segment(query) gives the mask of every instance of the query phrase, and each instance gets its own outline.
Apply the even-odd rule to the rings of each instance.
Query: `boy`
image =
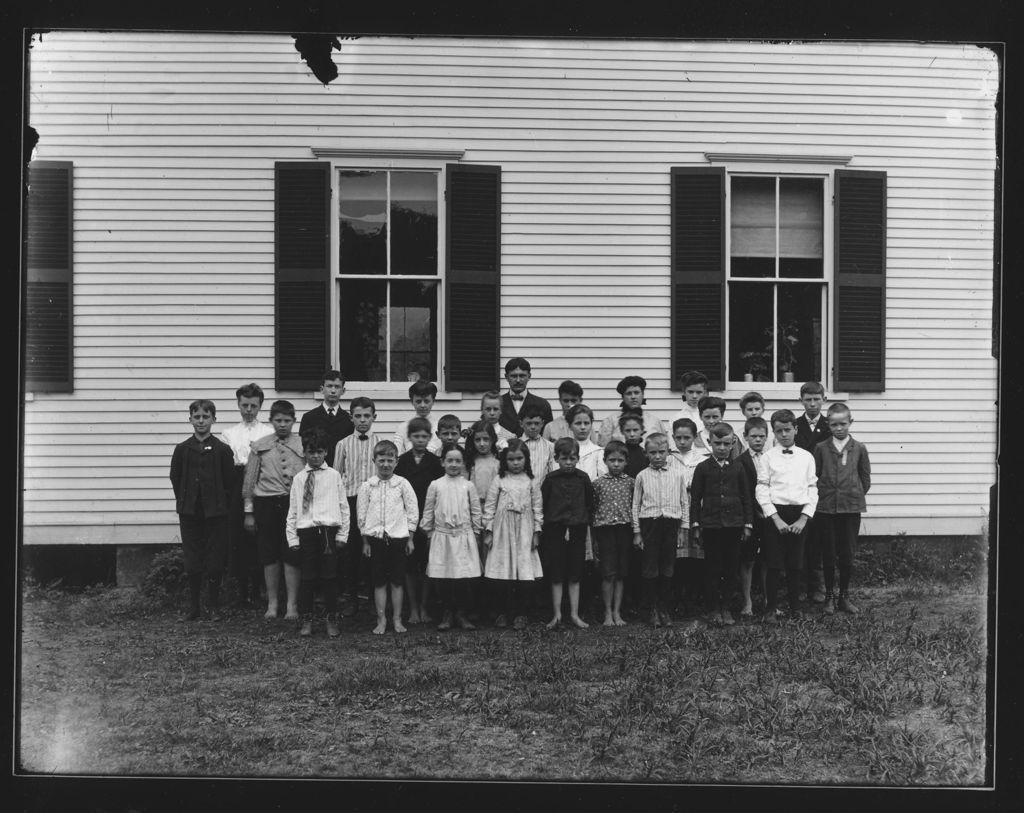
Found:
[[[691,534],[703,543],[705,558],[705,596],[708,622],[733,626],[735,622],[728,605],[734,590],[741,543],[749,539],[753,525],[752,512],[753,494],[742,466],[729,461],[729,456],[735,444],[734,431],[728,423],[720,422],[711,427],[712,456],[706,458],[695,468],[691,488]]]
[[[604,460],[607,471],[596,479],[593,484],[595,504],[592,532],[594,543],[598,550],[602,579],[602,597],[605,611],[604,626],[622,626],[626,623],[621,616],[624,582],[629,573],[629,558],[632,535],[632,499],[635,482],[634,478],[626,473],[627,452],[623,441],[611,440],[604,449]]]
[[[481,414],[480,419],[491,424],[494,429],[497,439],[497,443],[493,451],[495,455],[505,447],[509,439],[518,436],[501,424],[502,414],[502,395],[496,391],[487,391],[481,398]],[[518,425],[521,434],[521,420]]]
[[[579,459],[579,444],[574,438],[561,438],[553,445],[558,468],[547,475],[541,487],[544,519],[540,547],[543,572],[550,582],[553,616],[546,629],[555,629],[560,625],[564,581],[568,581],[568,590],[571,622],[580,629],[589,627],[579,616],[580,583],[584,567],[587,530],[594,513],[594,490],[589,476],[575,467]]]
[[[539,486],[543,481],[546,475],[556,467],[554,460],[553,443],[542,437],[541,432],[544,427],[542,411],[534,404],[523,408],[520,414],[524,432],[523,439],[529,451],[529,458],[534,479]]]
[[[653,433],[646,439],[645,446],[650,466],[637,474],[632,505],[632,523],[634,535],[634,546],[642,551],[642,576],[651,625],[655,627],[673,625],[668,606],[671,594],[677,543],[681,525],[688,525],[688,501],[685,476],[682,466],[668,466],[668,437],[662,433]]]
[[[577,404],[582,403],[583,389],[579,384],[571,380],[565,380],[558,387],[558,400],[562,410],[562,415],[545,424],[542,436],[553,443],[563,437],[567,438],[573,436],[566,417],[571,409]],[[591,440],[596,441],[598,431],[594,430],[591,436]]]
[[[684,613],[699,607],[705,592],[705,574],[704,548],[700,538],[689,533],[689,526],[681,526],[676,551],[676,571],[673,577],[675,595],[680,602],[684,602]],[[669,465],[683,468],[688,497],[696,467],[708,456],[707,450],[694,448],[694,442],[697,436],[697,425],[690,418],[677,418],[673,423],[673,441],[676,448],[669,453]]]
[[[256,535],[259,560],[263,568],[268,605],[264,616],[268,621],[277,617],[279,604],[280,569],[284,565],[286,594],[286,620],[299,620],[297,598],[300,579],[300,559],[297,552],[290,551],[287,543],[286,525],[291,487],[294,476],[306,465],[300,439],[292,433],[295,420],[294,406],[286,400],[277,400],[270,407],[270,419],[275,433],[253,442],[242,486],[245,530]]]
[[[625,412],[619,419],[619,430],[623,438],[627,457],[625,473],[634,478],[642,469],[647,467],[648,463],[647,456],[642,443],[644,436],[644,416],[629,412]]]
[[[425,380],[417,380],[411,384],[408,390],[409,399],[415,412],[415,417],[423,418],[428,420],[437,395],[437,387],[435,383]],[[411,418],[399,422],[396,426],[392,440],[397,447],[399,456],[409,450],[410,445],[408,425]],[[436,455],[441,447],[440,439],[432,436],[427,448]]]
[[[723,398],[713,396],[706,396],[701,398],[698,407],[703,428],[698,432],[694,447],[706,455],[711,455],[711,448],[710,431],[713,426],[723,420],[726,404]],[[740,453],[739,443],[737,441],[730,453],[730,460],[734,460]]]
[[[299,435],[316,426],[324,428],[327,433],[328,453],[327,464],[333,466],[334,462],[334,452],[337,442],[351,434],[354,430],[352,421],[348,413],[340,407],[340,401],[345,391],[345,380],[338,370],[328,370],[322,376],[320,389],[323,399],[322,405],[307,412],[300,418]]]
[[[289,549],[298,553],[300,560],[299,608],[302,619],[299,635],[306,638],[313,633],[314,589],[318,581],[326,612],[326,629],[329,637],[336,638],[339,634],[337,611],[337,546],[347,544],[350,519],[349,510],[341,475],[326,464],[327,434],[321,427],[315,427],[304,434],[301,439],[306,466],[294,476],[290,492],[289,507],[286,523],[286,533]]]
[[[765,409],[765,401],[762,395],[756,391],[751,391],[742,396],[739,402],[739,407],[745,420],[756,417],[763,418]],[[766,451],[772,447],[773,443],[772,438],[769,436],[762,451]],[[745,450],[747,447],[745,435],[740,440],[741,445]]]
[[[354,616],[358,614],[360,584],[367,576],[360,535],[356,517],[356,500],[360,486],[374,474],[373,448],[381,438],[371,430],[376,417],[375,403],[367,397],[356,397],[350,403],[350,413],[354,429],[353,433],[338,441],[334,448],[334,468],[341,475],[349,509],[350,524],[347,530],[347,542],[339,552],[338,573],[338,589],[343,595],[347,588],[349,600],[343,615]]]
[[[810,381],[803,384],[800,389],[800,400],[805,411],[796,419],[796,446],[811,453],[819,443],[831,436],[827,421],[821,413],[826,392],[820,382]],[[825,602],[823,587],[822,535],[813,520],[807,528],[803,569],[807,589],[806,593],[816,604]]]
[[[763,550],[767,569],[765,623],[777,623],[777,594],[781,571],[785,568],[789,607],[794,616],[799,617],[799,580],[807,524],[814,514],[818,499],[814,461],[810,453],[795,446],[796,418],[789,409],[772,412],[771,424],[776,440],[775,448],[764,454],[754,495],[765,516]]]
[[[230,448],[210,433],[217,417],[215,404],[207,399],[198,399],[189,404],[189,420],[193,430],[193,436],[175,446],[170,463],[170,478],[175,496],[185,568],[188,580],[190,600],[189,621],[200,618],[200,596],[204,573],[209,583],[208,603],[211,621],[220,621],[219,592],[227,546],[229,489],[234,479],[233,456]]]
[[[682,407],[672,421],[684,418],[688,418],[698,425],[700,421],[699,401],[707,395],[707,377],[698,371],[685,372],[681,378],[682,392],[684,402]]]
[[[753,503],[753,529],[749,538],[741,542],[740,551],[740,582],[743,605],[740,613],[741,617],[751,617],[753,613],[751,594],[752,575],[755,561],[760,561],[760,584],[763,595],[765,591],[765,569],[759,553],[763,533],[764,517],[762,509],[755,499]],[[750,493],[754,494],[768,435],[768,424],[763,418],[756,416],[747,419],[744,426],[744,436],[747,447],[737,460],[746,475]]]
[[[406,557],[413,552],[413,534],[419,522],[419,510],[416,496],[409,481],[393,473],[397,462],[397,449],[391,441],[384,440],[374,444],[373,457],[376,473],[360,486],[357,499],[358,524],[363,541],[363,555],[370,559],[377,623],[372,633],[382,636],[386,629],[386,612],[389,583],[395,633],[405,633],[406,629],[402,622],[403,587],[406,570]]]
[[[846,403],[836,402],[829,406],[827,417],[831,438],[820,443],[813,449],[819,498],[815,521],[820,524],[823,540],[824,581],[826,590],[824,612],[833,615],[835,564],[838,555],[839,583],[838,610],[853,614],[860,611],[849,599],[848,591],[853,569],[853,553],[859,532],[861,515],[866,509],[866,494],[870,488],[870,463],[867,448],[848,433],[854,419]]]
[[[500,424],[511,436],[520,437],[523,433],[520,417],[521,409],[528,405],[534,405],[541,409],[545,423],[550,422],[553,418],[550,404],[544,399],[527,391],[527,386],[532,374],[530,362],[521,356],[509,360],[505,365],[505,377],[509,385],[509,390],[499,396],[500,416]]]
[[[240,386],[236,391],[236,400],[242,421],[221,432],[221,438],[232,450],[234,462],[234,479],[230,488],[229,500],[228,551],[229,567],[237,583],[237,606],[241,608],[251,608],[257,596],[260,581],[259,571],[254,540],[244,531],[243,522],[244,516],[242,495],[241,491],[245,468],[249,455],[251,442],[274,432],[269,424],[257,420],[264,401],[264,392],[255,382]]]
[[[456,416],[452,414],[446,414],[439,419],[437,424],[436,435],[440,443],[436,451],[437,455],[440,459],[443,455],[442,450],[445,445],[457,445],[462,446],[464,442],[462,436],[462,427],[461,420]]]
[[[409,420],[407,424],[409,449],[398,457],[395,474],[406,479],[410,483],[417,498],[418,514],[421,518],[427,491],[431,482],[443,476],[445,472],[440,459],[429,447],[433,437],[429,420],[418,416]],[[429,598],[430,582],[426,575],[429,551],[429,536],[417,526],[413,534],[413,559],[407,566],[406,581],[410,609],[409,624],[428,623],[432,621],[427,611]]]

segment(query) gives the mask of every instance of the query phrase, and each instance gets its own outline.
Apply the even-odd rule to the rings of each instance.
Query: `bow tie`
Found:
[[[783,455],[784,454],[793,454],[793,452],[791,448],[786,448],[782,450]]]
[[[511,400],[516,401],[523,401],[524,399],[524,395],[522,394],[511,394]]]
[[[360,434],[358,437],[359,442],[360,441],[368,441],[368,436],[364,434]]]

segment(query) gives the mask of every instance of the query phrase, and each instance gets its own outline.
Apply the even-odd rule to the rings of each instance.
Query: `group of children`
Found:
[[[630,375],[619,381],[620,410],[597,425],[578,384],[565,380],[557,393],[562,415],[555,419],[547,401],[528,391],[530,363],[518,357],[505,364],[508,391],[483,394],[480,419],[464,430],[459,418],[449,413],[432,422],[436,385],[420,379],[408,388],[414,415],[399,422],[390,436],[374,431],[375,403],[358,396],[343,410],[344,378],[334,369],[322,376],[322,404],[304,414],[295,435],[296,408],[285,399],[271,403],[268,425],[257,420],[264,394],[255,383],[236,391],[241,421],[217,438],[211,433],[217,410],[210,400],[196,400],[188,407],[194,434],[175,448],[171,464],[190,598],[189,619],[199,619],[203,574],[207,574],[210,617],[219,618],[220,577],[229,559],[243,604],[252,601],[262,580],[267,600],[266,619],[279,617],[280,574],[284,572],[285,618],[300,621],[300,635],[312,635],[315,594],[322,596],[328,636],[339,635],[339,589],[348,592],[355,613],[363,573],[368,570],[379,634],[386,632],[389,612],[394,631],[405,632],[405,603],[410,624],[429,622],[432,592],[442,612],[438,629],[474,629],[473,618],[489,615],[495,626],[523,629],[539,583],[551,599],[550,629],[560,626],[567,597],[568,623],[584,629],[580,596],[600,593],[605,625],[624,625],[623,597],[646,614],[652,626],[672,626],[673,598],[702,596],[706,622],[733,625],[732,598],[739,588],[741,616],[753,616],[751,585],[759,562],[766,624],[784,614],[776,599],[784,576],[790,614],[799,614],[805,597],[825,612],[858,612],[849,597],[853,554],[871,475],[867,449],[850,436],[851,409],[837,401],[822,415],[825,393],[818,381],[801,386],[802,416],[780,409],[764,420],[764,398],[753,392],[741,398],[742,437],[724,420],[725,400],[707,394],[707,378],[696,371],[683,377],[684,406],[670,424],[644,411],[646,380]]]

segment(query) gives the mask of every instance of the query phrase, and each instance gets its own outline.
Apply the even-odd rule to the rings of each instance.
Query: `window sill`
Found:
[[[386,388],[381,386],[379,382],[346,382],[346,388],[341,400],[343,405],[355,397],[367,397],[373,400],[398,400],[407,401],[409,397],[408,393],[409,383],[400,383],[394,387]],[[446,392],[439,389],[434,403],[458,402],[463,399],[463,392]],[[318,391],[313,393],[311,397],[317,402],[323,401],[322,393]]]
[[[753,391],[760,393],[767,400],[773,401],[784,400],[791,400],[799,404],[799,391],[804,381],[795,381],[793,382],[729,382],[725,391],[711,394],[717,394],[727,400],[739,400],[747,393]],[[826,404],[835,401],[846,401],[851,395],[847,392],[830,392],[826,386]]]

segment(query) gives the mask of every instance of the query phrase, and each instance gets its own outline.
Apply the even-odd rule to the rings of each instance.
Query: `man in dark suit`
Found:
[[[517,357],[509,360],[505,365],[505,377],[509,385],[509,390],[501,395],[501,414],[499,420],[500,425],[518,437],[524,435],[519,415],[524,406],[535,405],[542,411],[545,425],[553,419],[551,407],[547,400],[528,392],[527,386],[531,376],[531,365],[525,358]]]

